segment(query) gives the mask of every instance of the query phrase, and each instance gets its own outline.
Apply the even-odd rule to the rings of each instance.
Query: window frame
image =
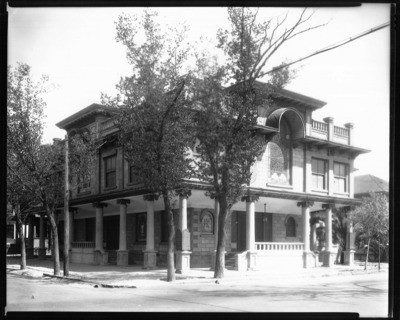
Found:
[[[295,218],[291,216],[289,216],[286,220],[285,225],[286,237],[289,238],[293,238],[297,237],[297,224]],[[294,232],[288,235],[288,231],[292,231],[291,230]],[[292,228],[293,229],[288,229],[288,227]],[[289,222],[290,220],[290,224]]]
[[[329,169],[328,167],[329,165],[328,160],[322,158],[312,157],[311,160],[311,185],[313,190],[322,191],[328,191],[328,173]],[[324,163],[324,173],[321,173],[313,170],[313,163],[314,159],[316,161],[320,161]],[[323,189],[319,188],[319,186],[314,184],[313,178],[314,176],[319,177],[323,177]],[[317,167],[319,167],[318,164]]]
[[[104,158],[104,184],[105,188],[113,188],[117,186],[117,155],[115,154],[105,157]],[[114,183],[113,185],[109,185],[109,181],[108,178],[110,174],[114,174]],[[114,159],[114,168],[108,168],[108,161],[112,159]]]
[[[334,192],[337,193],[345,194],[349,192],[349,164],[347,163],[340,162],[336,161],[335,160],[333,164]],[[340,190],[336,189],[341,185],[336,182],[338,181],[343,181],[344,179],[344,190]],[[342,165],[344,169],[345,170],[344,175],[340,175],[340,169]],[[339,165],[339,174],[336,174],[335,166]]]

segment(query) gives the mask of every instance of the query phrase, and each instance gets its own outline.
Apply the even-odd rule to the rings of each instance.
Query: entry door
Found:
[[[237,249],[240,253],[241,252],[246,250],[246,213],[244,212],[237,212]]]
[[[106,244],[105,247],[106,250],[118,250],[119,246],[119,215],[116,215],[112,216],[105,216],[103,222],[103,228],[104,234],[103,240]]]

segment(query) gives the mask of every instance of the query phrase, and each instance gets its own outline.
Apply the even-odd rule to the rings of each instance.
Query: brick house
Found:
[[[333,209],[357,205],[360,201],[354,198],[353,161],[359,154],[369,152],[353,145],[353,125],[349,122],[343,127],[335,126],[332,117],[325,118],[323,123],[312,119],[313,112],[323,107],[327,103],[281,88],[272,95],[273,107],[260,103],[257,132],[266,136],[265,149],[252,169],[252,180],[248,188],[249,196],[233,206],[227,222],[226,260],[238,269],[268,268],[276,264],[288,263],[294,266],[315,267],[319,259],[310,249],[311,228],[309,223],[312,212],[322,212],[330,222]],[[142,264],[147,268],[165,265],[167,248],[167,223],[162,200],[147,193],[131,174],[128,162],[124,158],[124,150],[115,143],[116,129],[107,108],[98,104],[92,104],[58,123],[57,126],[71,134],[77,129],[85,128],[105,142],[97,154],[92,176],[84,178],[72,191],[70,204],[71,262],[95,264],[115,263],[119,265]],[[191,267],[211,267],[216,247],[218,215],[218,203],[204,195],[209,186],[201,182],[186,181],[191,193],[177,196],[174,213],[178,234],[176,248],[176,264],[178,272],[185,272]],[[332,227],[329,221],[326,225],[326,242],[323,262],[325,266],[332,266],[334,259],[332,248]],[[346,253],[350,264],[353,251],[349,249]]]

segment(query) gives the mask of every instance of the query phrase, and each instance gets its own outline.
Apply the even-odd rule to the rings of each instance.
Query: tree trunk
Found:
[[[54,215],[52,212],[48,212],[48,216],[50,221],[52,233],[53,245],[54,268],[54,275],[60,276],[60,264],[59,251],[59,247],[58,234],[57,225],[55,221]]]
[[[367,265],[369,254],[370,245],[370,241],[371,239],[368,240],[367,249],[367,253],[366,257],[364,270],[367,270]]]
[[[380,251],[381,253],[380,248],[380,243],[378,239],[378,271],[380,271]]]
[[[25,240],[23,230],[23,224],[20,215],[19,209],[19,205],[17,205],[16,212],[17,224],[18,234],[20,239],[21,249],[21,255],[20,266],[21,270],[25,269],[26,267],[26,255]]]
[[[219,217],[218,226],[218,239],[216,255],[214,273],[214,278],[220,279],[224,278],[225,260],[225,242],[226,238],[225,227],[226,219],[228,211],[227,205],[226,196],[221,196],[219,201],[220,205]]]
[[[175,247],[174,249],[175,243],[175,227],[173,214],[170,203],[169,197],[167,192],[163,193],[163,197],[165,208],[168,218],[168,242],[167,265],[167,281],[172,282],[170,281],[175,281],[175,270],[174,255]]]

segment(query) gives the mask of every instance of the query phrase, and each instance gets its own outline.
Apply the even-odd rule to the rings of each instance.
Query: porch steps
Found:
[[[112,265],[116,265],[117,263],[117,251],[115,250],[109,250],[108,253],[108,264]]]
[[[235,267],[236,261],[236,254],[234,253],[226,253],[225,256],[225,268],[229,270],[235,270],[236,266]]]

